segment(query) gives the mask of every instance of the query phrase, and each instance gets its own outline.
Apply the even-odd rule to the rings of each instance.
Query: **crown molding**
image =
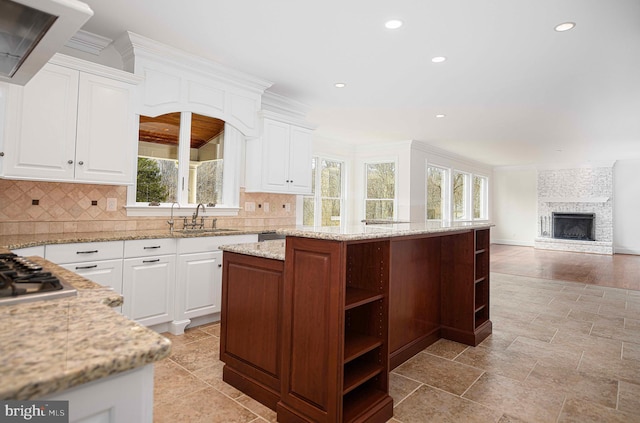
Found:
[[[81,51],[95,55],[99,55],[107,46],[111,44],[113,40],[105,37],[82,30],[78,30],[65,45],[68,47]]]
[[[93,74],[128,83],[139,84],[143,79],[141,76],[135,75],[129,72],[117,69],[70,56],[59,53],[57,53],[48,61],[50,63],[66,67]]]
[[[143,72],[142,68],[136,65],[137,59],[146,59],[153,62],[157,62],[198,74],[205,78],[216,79],[228,84],[234,85],[243,89],[252,91],[261,94],[274,84],[270,81],[242,72],[201,57],[161,43],[128,31],[113,42],[115,48],[122,56],[125,69],[136,74]]]
[[[267,111],[290,116],[300,119],[304,119],[310,107],[300,102],[270,91],[265,91],[262,97],[261,106],[263,111]]]

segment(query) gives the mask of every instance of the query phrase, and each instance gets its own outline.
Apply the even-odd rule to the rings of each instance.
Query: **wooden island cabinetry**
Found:
[[[303,422],[387,422],[393,415],[393,402],[389,394],[389,372],[440,338],[444,338],[475,346],[491,333],[489,313],[489,225],[471,225],[443,230],[404,230],[358,235],[289,231],[283,261],[224,251],[221,360],[225,362],[224,380],[276,411],[279,423]]]

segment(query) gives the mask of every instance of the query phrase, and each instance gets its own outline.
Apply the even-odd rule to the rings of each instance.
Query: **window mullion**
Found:
[[[181,204],[189,204],[188,192],[189,184],[190,143],[191,135],[191,126],[192,112],[183,112],[182,111],[180,121],[178,164],[178,183],[177,192],[178,202]]]
[[[322,226],[322,194],[321,161],[323,161],[319,158],[316,158],[315,176],[314,199],[314,226]]]

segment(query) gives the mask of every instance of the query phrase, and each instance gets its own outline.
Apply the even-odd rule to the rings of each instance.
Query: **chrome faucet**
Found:
[[[171,206],[171,215],[170,220],[167,221],[170,227],[170,232],[173,233],[174,227],[173,212],[173,208],[176,204],[180,208],[181,208],[180,204],[176,202],[173,202]]]
[[[204,217],[201,216],[199,224],[197,221],[199,214],[199,212],[201,206],[204,214],[206,212],[206,208],[204,204],[200,203],[197,206],[195,211],[192,216],[190,224],[187,222],[187,218],[184,216],[184,229],[189,229],[193,230],[198,229],[204,229]]]
[[[198,215],[200,207],[202,207],[203,211],[204,214],[206,210],[205,204],[199,203],[196,208],[196,210],[192,217],[192,220],[195,224],[195,222],[198,217]]]

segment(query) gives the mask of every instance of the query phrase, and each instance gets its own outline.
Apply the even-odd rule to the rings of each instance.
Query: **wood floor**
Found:
[[[640,290],[640,256],[619,254],[607,255],[551,251],[526,247],[491,244],[491,271],[506,274],[579,282],[595,285]]]

